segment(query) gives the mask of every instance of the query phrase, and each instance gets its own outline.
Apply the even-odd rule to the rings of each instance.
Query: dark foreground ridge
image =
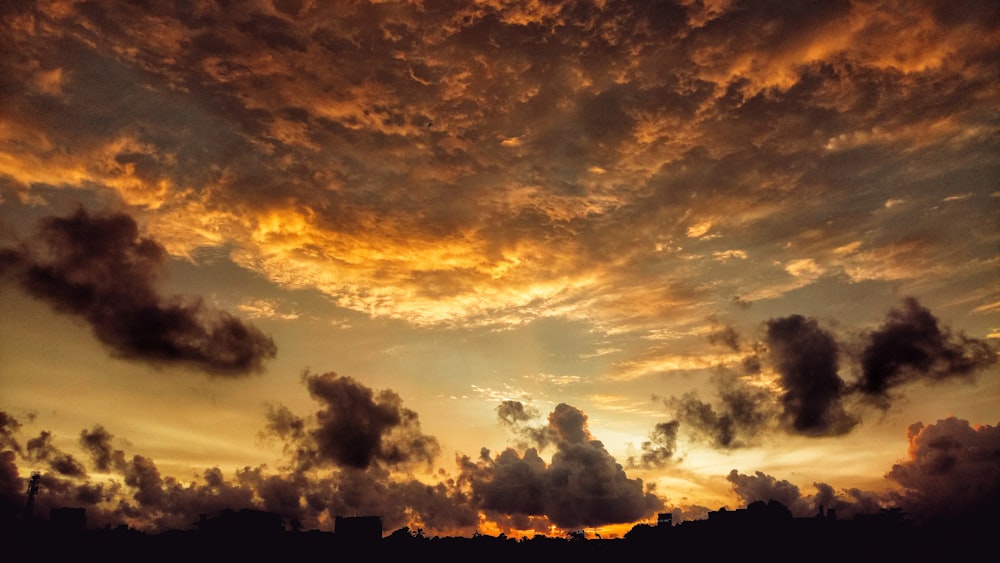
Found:
[[[775,501],[756,502],[741,510],[711,512],[708,519],[671,525],[668,514],[658,525],[637,524],[621,539],[586,539],[582,533],[559,537],[538,536],[517,540],[501,536],[429,537],[404,527],[383,536],[380,517],[374,516],[336,518],[336,532],[294,530],[279,514],[256,510],[227,510],[211,518],[205,516],[191,529],[148,534],[122,526],[111,529],[87,529],[84,508],[53,509],[49,520],[3,522],[2,546],[6,561],[183,561],[187,562],[248,560],[257,561],[323,557],[326,561],[355,560],[360,556],[377,561],[401,560],[474,561],[550,561],[554,558],[582,557],[586,560],[606,558],[624,562],[624,557],[709,561],[921,561],[954,560],[995,552],[998,520],[994,513],[960,521],[917,523],[907,520],[897,509],[840,521],[831,513],[809,518],[793,518],[787,508]]]

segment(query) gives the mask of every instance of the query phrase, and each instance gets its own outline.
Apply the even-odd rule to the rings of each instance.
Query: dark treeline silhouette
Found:
[[[918,522],[907,519],[899,509],[884,509],[880,513],[839,520],[833,510],[821,510],[812,518],[795,518],[787,507],[775,501],[755,501],[743,509],[710,511],[708,518],[672,525],[669,514],[661,514],[658,524],[636,524],[622,539],[587,539],[581,531],[557,537],[541,535],[520,539],[476,534],[471,537],[430,537],[405,527],[384,535],[379,516],[337,517],[335,531],[304,531],[278,514],[257,510],[225,510],[213,516],[204,515],[189,529],[147,534],[122,525],[115,528],[87,529],[85,509],[69,507],[52,510],[48,518],[19,519],[3,522],[3,552],[9,561],[51,561],[71,558],[89,561],[230,561],[245,558],[256,560],[322,556],[333,561],[361,556],[380,561],[392,558],[483,561],[492,560],[548,561],[555,557],[615,558],[630,557],[695,558],[705,561],[912,561],[957,560],[995,549],[998,519],[992,511],[962,520]]]

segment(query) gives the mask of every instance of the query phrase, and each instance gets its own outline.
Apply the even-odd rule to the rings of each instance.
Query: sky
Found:
[[[1000,499],[1000,227],[1000,8],[991,1],[433,1],[175,1],[5,1],[0,16],[0,503],[7,516],[21,510],[30,472],[43,474],[35,510],[84,505],[90,526],[125,524],[149,532],[187,526],[223,507],[278,511],[305,529],[333,530],[334,516],[381,515],[387,532],[406,526],[439,535],[589,533],[610,537],[671,511],[679,523],[757,500],[777,499],[801,517],[832,506],[844,517],[897,506],[914,519],[962,518]]]

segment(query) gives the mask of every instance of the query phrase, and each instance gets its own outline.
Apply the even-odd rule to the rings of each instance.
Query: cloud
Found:
[[[278,284],[320,289],[346,308],[418,324],[516,324],[551,312],[618,326],[649,326],[678,308],[704,308],[705,297],[774,295],[828,278],[835,269],[821,243],[778,253],[770,242],[816,231],[823,241],[867,231],[864,192],[830,213],[815,213],[816,205],[863,175],[881,202],[907,196],[931,166],[953,166],[970,178],[992,157],[955,159],[988,148],[993,131],[982,117],[994,96],[990,65],[998,46],[982,7],[942,10],[934,3],[898,4],[805,3],[792,9],[724,3],[643,6],[620,2],[573,5],[467,3],[440,10],[374,3],[344,8],[308,2],[293,10],[261,2],[234,16],[210,5],[176,9],[117,2],[111,4],[25,5],[2,14],[15,56],[0,62],[2,75],[26,77],[1,92],[5,130],[0,135],[0,160],[10,201],[45,201],[54,185],[80,188],[143,207],[169,253],[183,257],[204,244],[230,245],[234,261]],[[895,229],[849,268],[860,278],[877,274],[867,260],[899,247]],[[892,278],[951,275],[913,264],[889,271]],[[953,256],[929,251],[949,244],[924,241],[926,263]],[[739,229],[741,247],[719,244]],[[707,277],[717,284],[713,290],[691,281]]]
[[[657,423],[649,436],[649,440],[642,442],[640,446],[642,453],[637,457],[628,457],[628,466],[632,468],[653,468],[662,467],[672,462],[677,461],[674,457],[680,421],[673,420],[671,421]]]
[[[565,441],[578,442],[591,439],[585,424],[586,416],[576,408],[561,402],[547,417],[547,423],[541,426],[528,426],[528,422],[538,417],[538,413],[535,408],[515,400],[504,400],[497,408],[498,417],[501,423],[508,427],[520,437],[539,449],[543,449],[550,445]],[[527,447],[527,443],[520,446]]]
[[[18,512],[23,509],[25,500],[22,496],[26,485],[19,475],[16,463],[17,455],[22,455],[23,451],[16,435],[22,425],[15,417],[0,409],[0,525],[13,521]]]
[[[274,436],[282,440],[286,446],[286,453],[291,453],[287,450],[288,446],[299,446],[300,442],[307,439],[306,434],[306,421],[283,405],[268,405],[265,415],[266,421],[266,427],[258,434],[262,438]]]
[[[164,483],[159,471],[154,462],[150,459],[141,455],[135,455],[124,468],[124,483],[137,490],[133,496],[140,506],[149,508],[159,506],[164,499],[164,493],[163,489]]]
[[[501,423],[510,426],[515,426],[521,423],[529,421],[538,417],[537,410],[529,406],[525,406],[522,402],[514,400],[506,400],[496,407],[497,415]]]
[[[884,410],[889,406],[891,391],[912,381],[942,382],[962,378],[970,378],[978,371],[997,362],[996,348],[987,341],[967,337],[962,334],[952,334],[948,328],[940,326],[938,319],[911,297],[903,300],[901,306],[891,310],[882,326],[864,336],[865,346],[861,354],[861,375],[854,388]]]
[[[899,485],[901,489],[884,492],[865,491],[854,487],[837,491],[827,483],[813,483],[817,494],[806,497],[795,484],[758,471],[745,475],[734,469],[727,477],[737,497],[744,503],[775,500],[787,506],[795,516],[805,517],[817,514],[820,508],[835,510],[838,519],[849,519],[857,515],[876,514],[887,508],[900,508],[906,518],[918,524],[946,525],[961,529],[978,530],[992,520],[993,511],[1000,498],[1000,471],[997,461],[1000,450],[1000,426],[972,425],[967,421],[956,417],[948,417],[930,425],[915,422],[907,429],[908,449],[907,458],[894,464],[884,476]]]
[[[509,448],[492,460],[484,448],[478,463],[460,456],[458,478],[450,478],[440,469],[441,481],[422,481],[394,471],[412,462],[430,461],[437,448],[427,447],[432,438],[420,435],[415,413],[405,410],[393,391],[374,392],[350,378],[328,373],[303,377],[310,394],[323,406],[312,419],[300,417],[284,407],[269,407],[263,434],[283,440],[290,464],[275,474],[263,466],[242,468],[227,478],[219,468],[209,468],[187,483],[162,473],[154,460],[141,454],[128,455],[112,446],[114,435],[99,424],[80,432],[80,443],[101,475],[88,474],[80,463],[71,475],[55,463],[43,475],[37,510],[60,506],[86,506],[89,524],[97,527],[122,523],[150,532],[191,528],[201,514],[213,515],[224,509],[254,508],[273,511],[306,528],[328,526],[334,515],[381,514],[385,526],[417,525],[428,530],[467,535],[482,523],[478,512],[485,511],[501,529],[533,529],[547,534],[552,524],[568,529],[611,523],[626,523],[647,517],[664,505],[639,479],[631,479],[587,429],[587,416],[574,407],[561,403],[549,415],[547,432],[557,447],[548,464],[531,447],[523,455]],[[52,445],[53,434],[45,431],[29,442],[25,459],[56,460],[63,454]],[[16,478],[16,452],[5,449],[0,468],[0,492],[19,490],[24,484]]]
[[[747,384],[737,377],[722,375],[713,378],[719,401],[714,405],[700,400],[694,392],[685,393],[680,397],[667,398],[664,403],[685,427],[690,428],[695,439],[706,439],[711,446],[718,449],[732,449],[756,445],[764,432],[770,429],[774,416],[774,398],[769,390]]]
[[[381,514],[386,527],[423,522],[430,529],[468,535],[478,525],[477,513],[453,481],[423,482],[405,474],[393,474],[386,469],[387,463],[372,464],[368,468],[304,466],[295,458],[303,453],[291,444],[286,449],[291,465],[275,473],[262,466],[241,468],[228,477],[217,467],[205,469],[193,479],[183,481],[162,473],[155,460],[140,454],[129,455],[112,447],[113,435],[99,424],[80,432],[80,446],[90,454],[96,474],[87,472],[81,463],[64,463],[73,458],[54,447],[52,432],[44,431],[28,442],[24,457],[7,448],[0,455],[0,517],[24,508],[23,479],[18,478],[17,457],[33,464],[46,460],[48,469],[42,472],[41,491],[36,501],[36,513],[45,515],[51,507],[82,506],[87,509],[88,525],[97,528],[124,523],[139,530],[156,533],[173,529],[191,529],[202,514],[212,516],[223,510],[249,508],[272,511],[308,529],[328,528],[334,515]],[[313,439],[304,427],[286,432],[282,438],[292,442]],[[291,425],[301,418],[271,415],[267,432],[274,434],[278,417]],[[319,455],[315,444],[309,454]]]
[[[735,351],[739,351],[740,347],[740,336],[736,329],[729,325],[726,325],[713,330],[708,336],[708,341],[713,344],[719,344],[724,345]]]
[[[124,523],[149,532],[191,528],[202,514],[215,514],[224,509],[253,508],[272,511],[309,529],[328,524],[334,514],[382,514],[385,526],[418,525],[432,531],[467,535],[481,524],[478,510],[503,529],[549,531],[552,523],[566,530],[642,520],[664,509],[664,503],[637,479],[630,479],[587,428],[587,415],[564,403],[549,415],[552,434],[560,438],[548,464],[534,447],[521,453],[509,447],[493,457],[485,447],[477,460],[458,456],[459,477],[429,483],[390,473],[384,463],[367,467],[295,468],[289,472],[271,473],[263,466],[242,468],[227,478],[219,468],[209,468],[187,483],[161,473],[155,461],[143,455],[128,456],[110,447],[113,436],[99,424],[81,432],[81,443],[107,475],[100,481],[82,471],[66,472],[58,462],[42,473],[42,492],[35,501],[38,513],[60,506],[86,506],[89,525],[99,527]],[[988,516],[998,500],[996,456],[1000,448],[1000,426],[970,426],[968,422],[952,417],[927,426],[917,422],[908,429],[909,458],[894,465],[885,476],[902,486],[899,492],[879,493],[852,488],[838,491],[826,483],[814,483],[816,494],[805,496],[797,485],[759,471],[745,474],[733,469],[726,478],[737,498],[746,505],[777,501],[798,517],[808,517],[833,508],[841,520],[900,506],[907,516],[922,522],[974,522]],[[5,449],[0,454],[0,516],[11,517],[23,508],[23,479],[18,476],[16,451]],[[53,435],[46,430],[27,442],[25,459],[54,461],[64,454],[52,445]],[[666,423],[657,429],[668,441],[676,427]],[[310,433],[292,431],[287,436],[300,438]]]
[[[898,483],[903,489],[898,501],[908,516],[926,522],[969,522],[976,521],[980,524],[992,520],[1000,495],[1000,425],[970,425],[968,421],[953,416],[929,425],[915,423],[907,429],[907,438],[909,442],[908,457],[896,464],[887,472],[886,477]]]
[[[25,500],[22,495],[25,487],[24,481],[20,478],[16,464],[16,453],[12,450],[0,450],[0,523],[12,522],[20,510],[23,510]]]
[[[102,425],[96,425],[90,430],[81,430],[79,441],[81,446],[91,457],[94,468],[98,471],[107,471],[113,469],[120,469],[125,466],[124,452],[120,450],[113,450],[111,443],[113,437]]]
[[[799,487],[786,480],[781,480],[757,470],[752,474],[743,474],[733,469],[726,478],[732,485],[733,492],[743,504],[779,502],[790,510],[794,517],[805,518],[820,514],[821,508],[824,514],[832,511],[838,519],[851,519],[858,515],[878,514],[880,510],[892,505],[892,501],[887,494],[861,490],[854,488],[837,491],[831,486],[825,483],[812,483],[816,490],[816,495],[803,495]]]
[[[726,478],[732,485],[734,493],[747,504],[758,501],[766,502],[773,500],[779,502],[791,510],[793,515],[803,515],[811,511],[797,486],[786,480],[779,480],[760,471],[756,471],[753,475],[744,475],[733,469]]]
[[[50,469],[60,475],[71,477],[82,477],[86,475],[85,467],[71,455],[63,452],[52,444],[52,434],[47,431],[43,431],[36,437],[28,440],[25,448],[27,459],[36,462],[46,462]]]
[[[594,439],[589,432],[587,421],[587,416],[580,410],[565,403],[559,403],[548,416],[549,428],[553,431],[558,442],[583,443]]]
[[[224,312],[209,308],[200,301],[184,302],[180,298],[160,296],[155,284],[165,271],[166,252],[155,240],[140,236],[135,222],[130,216],[120,213],[93,215],[81,208],[67,217],[49,217],[40,221],[37,235],[19,249],[4,250],[5,270],[14,270],[22,288],[34,297],[47,302],[59,312],[84,319],[90,326],[95,336],[117,357],[160,365],[186,365],[213,375],[239,375],[261,370],[264,361],[275,356],[276,346],[270,337]]]
[[[528,448],[522,455],[510,447],[492,458],[484,447],[477,462],[465,457],[461,458],[462,476],[470,485],[475,505],[491,513],[513,516],[546,516],[556,525],[566,529],[589,527],[612,523],[625,523],[643,518],[663,507],[662,500],[645,490],[641,480],[628,478],[623,469],[606,450],[600,441],[593,439],[587,427],[587,415],[574,407],[561,402],[549,415],[549,430],[557,437],[556,450],[548,464],[540,457],[536,448]]]
[[[832,333],[820,327],[817,320],[796,314],[766,321],[763,343],[753,343],[740,368],[748,375],[758,375],[768,366],[778,374],[777,381],[754,383],[720,369],[711,381],[718,399],[714,402],[702,401],[694,391],[663,400],[675,420],[696,440],[704,440],[713,448],[724,450],[756,445],[764,436],[773,431],[776,417],[783,431],[809,436],[840,436],[851,432],[862,419],[864,404],[854,400],[860,397],[886,410],[895,396],[889,392],[915,381],[946,382],[955,379],[971,379],[976,372],[997,362],[995,348],[987,341],[952,334],[926,309],[913,298],[907,298],[887,314],[887,320],[879,329],[862,334],[860,340],[842,346]],[[709,333],[710,343],[726,345],[737,352],[741,349],[738,333],[728,325]],[[839,375],[841,356],[852,362],[851,370],[860,374],[856,380],[846,383]],[[844,350],[861,350],[853,355]]]
[[[528,448],[522,455],[512,448],[507,448],[491,459],[488,449],[483,448],[478,464],[474,464],[466,457],[464,461],[466,466],[462,477],[470,483],[473,494],[473,501],[484,509],[504,514],[544,515],[546,510],[545,497],[547,464],[538,454],[538,449]]]
[[[378,465],[403,466],[419,463],[431,464],[440,452],[440,447],[435,437],[422,434],[417,413],[403,406],[400,396],[390,389],[375,392],[350,377],[330,372],[322,374],[305,374],[304,382],[312,398],[322,405],[316,413],[314,426],[284,407],[270,407],[267,414],[268,423],[266,432],[285,441],[286,452],[292,452],[302,468],[330,465],[361,470]]]
[[[821,508],[825,514],[833,514],[839,519],[851,519],[859,515],[877,514],[884,509],[891,506],[891,502],[884,493],[863,490],[856,488],[843,489],[839,493],[831,486],[825,483],[812,483],[818,492],[810,499],[814,514],[819,514]]]
[[[312,397],[325,405],[316,415],[319,427],[311,432],[319,458],[350,467],[363,468],[377,461],[392,465],[421,461],[431,464],[440,451],[436,438],[421,433],[417,413],[402,406],[402,399],[392,390],[381,390],[377,395],[351,378],[330,373],[306,377],[307,387]]]
[[[21,446],[16,437],[16,433],[20,430],[21,424],[15,417],[4,411],[0,411],[0,449],[8,449],[21,454]]]
[[[839,435],[849,432],[857,422],[856,418],[846,412],[841,401],[846,386],[838,374],[839,362],[839,347],[833,335],[822,329],[814,319],[808,319],[800,315],[784,317],[767,321],[766,341],[770,358],[780,377],[781,392],[780,399],[783,410],[783,419],[789,429],[797,433],[816,436]]]

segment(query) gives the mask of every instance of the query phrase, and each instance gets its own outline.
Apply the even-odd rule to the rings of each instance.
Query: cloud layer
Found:
[[[727,303],[768,299],[839,276],[854,282],[974,279],[996,268],[988,259],[997,240],[990,230],[964,227],[987,222],[997,162],[993,65],[1000,46],[996,12],[976,2],[943,9],[938,2],[801,2],[778,9],[766,3],[600,2],[546,6],[537,3],[443,2],[431,7],[416,3],[350,2],[345,4],[252,2],[237,13],[212,3],[187,8],[118,2],[97,4],[46,1],[7,7],[2,15],[10,46],[0,70],[8,78],[0,95],[0,189],[7,205],[44,205],[66,187],[93,191],[137,210],[171,255],[190,255],[205,247],[226,248],[237,263],[287,287],[318,288],[347,308],[422,324],[515,324],[553,314],[619,327],[650,329],[667,319]]]
[[[553,525],[567,531],[610,524],[642,522],[671,505],[638,479],[629,478],[599,441],[590,436],[583,412],[563,403],[550,413],[546,427],[557,439],[549,462],[541,457],[539,448],[505,449],[494,456],[484,447],[477,460],[464,455],[456,458],[457,477],[449,477],[444,469],[438,470],[439,482],[422,482],[405,473],[390,472],[381,462],[361,469],[350,456],[343,463],[332,457],[327,466],[304,466],[296,456],[320,454],[321,434],[329,429],[319,411],[318,416],[299,420],[302,432],[282,435],[289,445],[289,465],[275,472],[264,466],[245,467],[226,477],[217,467],[204,470],[193,482],[162,474],[154,460],[140,454],[129,455],[116,446],[121,441],[100,425],[81,431],[78,444],[90,457],[86,464],[53,445],[51,433],[44,431],[20,445],[17,419],[3,412],[4,430],[9,439],[0,456],[0,521],[14,518],[25,509],[25,477],[18,474],[18,463],[33,467],[44,464],[35,509],[40,516],[56,506],[84,506],[91,526],[100,527],[122,523],[147,531],[191,528],[202,514],[215,514],[224,509],[254,508],[276,512],[296,527],[330,529],[334,515],[379,514],[390,530],[405,526],[448,535],[467,535],[483,528],[510,533],[550,533]],[[915,422],[908,431],[909,454],[889,469],[885,476],[900,486],[896,491],[866,491],[855,488],[838,490],[826,483],[813,483],[816,493],[805,496],[797,485],[759,471],[744,474],[734,468],[726,477],[739,504],[779,502],[796,517],[809,517],[831,509],[843,520],[898,506],[907,518],[922,523],[983,522],[998,501],[997,426],[972,426],[966,421],[952,417],[927,425]],[[266,432],[276,431],[273,411]],[[696,517],[697,507],[687,507],[687,518]],[[338,384],[364,387],[344,379]],[[328,374],[316,378],[337,380]]]
[[[78,446],[90,458],[87,465],[53,445],[53,435],[45,430],[22,446],[17,437],[20,424],[4,411],[0,419],[5,440],[1,488],[3,518],[12,518],[24,505],[24,478],[18,475],[17,458],[34,467],[45,464],[37,506],[40,513],[57,506],[86,506],[90,523],[96,527],[124,523],[149,531],[190,528],[202,514],[212,514],[224,509],[257,508],[276,512],[300,526],[329,529],[334,515],[379,514],[387,527],[411,526],[458,535],[474,533],[484,522],[500,530],[550,532],[552,524],[566,530],[642,520],[664,507],[664,501],[636,479],[630,478],[599,441],[590,436],[585,413],[567,404],[559,404],[549,415],[545,430],[555,450],[547,462],[534,446],[519,452],[510,447],[493,458],[484,447],[479,460],[459,456],[456,478],[439,469],[437,482],[416,480],[407,470],[435,462],[439,453],[435,438],[420,433],[418,414],[403,407],[397,394],[388,389],[377,393],[348,377],[330,373],[306,376],[303,383],[321,407],[312,417],[299,417],[283,406],[269,408],[262,437],[280,439],[285,446],[286,464],[277,472],[263,466],[242,468],[228,478],[217,468],[205,469],[197,480],[187,483],[161,473],[154,459],[138,454],[130,456],[116,446],[117,438],[101,425],[80,431]]]

